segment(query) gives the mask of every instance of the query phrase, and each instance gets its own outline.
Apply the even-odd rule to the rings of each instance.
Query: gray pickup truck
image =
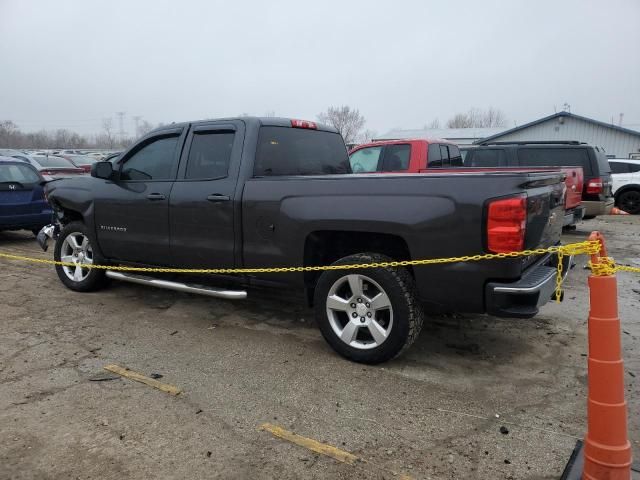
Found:
[[[315,307],[317,324],[329,344],[342,355],[355,361],[373,363],[390,360],[413,342],[422,327],[424,311],[441,310],[532,318],[554,293],[555,260],[551,255],[403,268],[384,268],[214,276],[158,275],[152,277],[123,272],[85,268],[87,264],[154,266],[186,268],[218,268],[315,266],[459,256],[551,246],[560,242],[564,196],[563,176],[556,172],[443,172],[423,174],[352,174],[344,141],[334,129],[306,121],[270,118],[232,118],[170,125],[149,133],[115,160],[93,164],[91,176],[56,180],[47,185],[46,194],[56,213],[56,225],[43,230],[38,239],[46,249],[46,233],[56,238],[54,257],[73,265],[56,267],[59,278],[68,287],[79,292],[97,289],[109,278],[231,299],[245,299],[247,286],[267,286],[306,291],[309,302]]]

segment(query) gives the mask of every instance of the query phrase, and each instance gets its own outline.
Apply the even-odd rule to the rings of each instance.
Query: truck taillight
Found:
[[[303,120],[292,119],[291,122],[291,126],[294,128],[315,129],[313,130],[317,129],[317,124],[314,122]]]
[[[589,194],[601,194],[603,191],[603,182],[601,178],[594,178],[590,180],[589,180],[586,187],[586,193]]]
[[[527,205],[526,196],[521,196],[491,201],[488,206],[487,225],[487,247],[489,251],[497,253],[506,253],[514,251],[519,251],[523,249],[526,229],[527,211]]]

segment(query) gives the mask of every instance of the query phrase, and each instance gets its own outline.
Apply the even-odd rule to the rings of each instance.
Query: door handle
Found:
[[[147,199],[151,200],[152,201],[161,200],[165,200],[166,198],[164,194],[156,193],[152,193],[147,195]]]
[[[227,195],[217,194],[212,194],[207,196],[207,200],[211,202],[218,202],[229,201],[230,199],[231,198]]]

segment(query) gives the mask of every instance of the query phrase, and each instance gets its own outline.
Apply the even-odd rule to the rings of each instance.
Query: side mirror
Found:
[[[94,177],[103,179],[108,180],[112,178],[114,172],[112,163],[108,161],[101,161],[91,164],[91,176]]]

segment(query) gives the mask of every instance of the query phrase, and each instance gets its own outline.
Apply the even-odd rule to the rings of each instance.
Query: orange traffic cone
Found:
[[[588,321],[588,402],[587,406],[588,422],[584,448],[584,463],[583,480],[630,480],[631,449],[627,434],[627,421],[626,402],[624,396],[624,371],[621,353],[621,335],[617,301],[617,281],[614,275],[596,275],[592,273],[588,280],[590,295],[590,311]],[[591,256],[591,264],[600,264],[600,256],[607,256],[603,236],[598,232],[593,232],[588,240],[598,240],[602,243],[600,253]]]
[[[616,207],[613,207],[610,212],[610,215],[629,215],[629,213],[620,209]]]

